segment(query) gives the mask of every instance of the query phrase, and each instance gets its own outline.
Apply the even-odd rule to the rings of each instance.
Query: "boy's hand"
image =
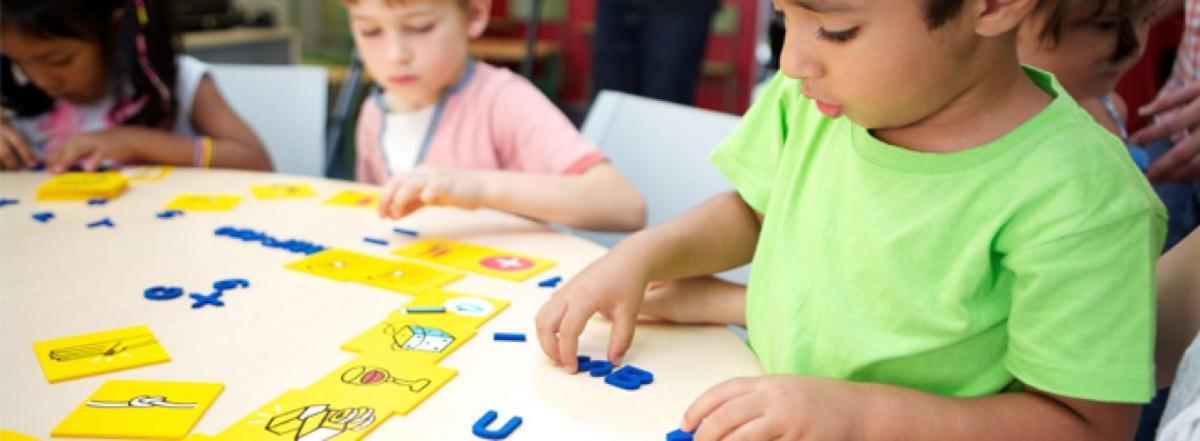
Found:
[[[406,216],[426,205],[437,205],[450,206],[467,209],[473,209],[482,207],[486,183],[481,173],[469,171],[429,166],[418,166],[409,173],[395,177],[388,182],[383,193],[379,207],[379,213],[381,217],[393,219]]]
[[[26,141],[21,134],[14,129],[5,122],[0,121],[0,169],[7,170],[12,170],[26,168],[34,165],[38,162],[36,158],[32,153]]]
[[[116,127],[104,130],[76,134],[62,143],[48,150],[46,160],[48,169],[54,173],[64,172],[80,161],[83,170],[89,172],[98,170],[102,164],[113,163],[120,164],[129,162],[137,158],[134,146],[128,141],[123,128]]]
[[[641,263],[628,253],[618,255],[612,252],[592,264],[555,293],[542,307],[535,318],[539,342],[545,354],[551,359],[563,365],[567,371],[573,373],[577,371],[578,340],[588,321],[598,311],[613,321],[607,357],[614,364],[619,364],[631,344],[637,314],[648,279],[646,272],[647,265]]]
[[[647,321],[660,321],[682,324],[719,324],[724,325],[745,323],[745,286],[723,280],[713,276],[701,276],[667,281],[652,281],[647,287],[639,312],[639,319]]]
[[[774,375],[729,380],[710,389],[699,397],[685,413],[682,429],[694,433],[695,441],[740,440],[806,440],[855,439],[854,431],[862,426],[864,392],[861,385],[845,381],[790,375]]]
[[[1166,137],[1177,137],[1171,149],[1153,163],[1148,171],[1148,176],[1151,181],[1156,183],[1172,181],[1189,182],[1200,178],[1200,133],[1192,133],[1200,131],[1200,80],[1180,89],[1164,95],[1138,110],[1142,116],[1152,116],[1157,119],[1153,124],[1133,134],[1129,140],[1136,143],[1146,143]]]

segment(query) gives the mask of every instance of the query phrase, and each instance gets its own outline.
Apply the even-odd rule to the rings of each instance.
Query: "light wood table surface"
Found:
[[[513,304],[479,329],[477,335],[438,364],[456,369],[459,375],[407,416],[393,416],[366,438],[384,440],[472,440],[471,425],[490,408],[500,412],[494,429],[513,415],[525,418],[510,440],[656,440],[677,427],[687,406],[704,390],[728,378],[761,372],[746,345],[724,327],[640,325],[627,362],[655,373],[655,382],[631,393],[584,374],[570,376],[545,358],[536,342],[533,316],[554,290],[537,287],[537,281],[559,274],[567,280],[606,251],[602,247],[522,218],[490,210],[425,209],[399,222],[380,220],[370,208],[323,205],[322,201],[343,188],[377,189],[339,181],[233,171],[202,171],[178,168],[159,182],[134,183],[125,194],[99,207],[79,202],[37,202],[34,191],[49,175],[31,172],[0,173],[0,197],[20,200],[0,209],[0,426],[48,440],[50,429],[108,379],[220,382],[226,387],[192,432],[214,435],[288,389],[302,389],[356,355],[338,347],[409,301],[409,296],[354,283],[341,283],[283,268],[303,255],[212,234],[220,225],[251,228],[281,239],[295,238],[390,258],[390,250],[414,239],[391,232],[395,226],[418,230],[422,237],[444,237],[554,260],[559,265],[521,284],[474,274],[447,286],[446,290],[506,299]],[[147,325],[171,356],[171,362],[50,384],[45,380],[31,348],[34,341],[136,325]],[[187,296],[166,303],[144,300],[143,290],[156,285],[179,286],[190,292],[209,292],[213,281],[235,277],[247,278],[252,286],[225,294],[225,307],[192,310]],[[245,198],[230,212],[193,212],[165,221],[155,216],[174,195],[187,192],[237,193]],[[318,190],[317,198],[260,201],[249,194],[250,184],[308,182]],[[596,317],[581,339],[580,353],[603,357],[608,339],[609,324]],[[492,332],[526,332],[527,343],[492,342]],[[45,224],[32,220],[31,213],[51,210],[57,217]],[[87,229],[86,224],[107,216],[116,227]],[[390,248],[363,242],[363,236],[388,238]]]

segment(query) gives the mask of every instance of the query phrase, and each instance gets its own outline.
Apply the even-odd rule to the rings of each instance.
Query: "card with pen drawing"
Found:
[[[170,361],[169,356],[156,338],[146,326],[129,327],[35,342],[33,346],[37,359],[48,382],[52,383]]]

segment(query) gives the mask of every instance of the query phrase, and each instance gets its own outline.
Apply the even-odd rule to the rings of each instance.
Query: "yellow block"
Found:
[[[170,361],[170,357],[148,328],[144,326],[131,327],[41,341],[33,343],[35,354],[46,378],[50,383]]]
[[[220,383],[164,382],[113,380],[106,382],[51,431],[51,436],[62,437],[144,438],[151,439],[181,439],[187,434],[225,387]]]
[[[145,182],[161,180],[173,170],[173,166],[135,166],[131,167],[123,167],[120,172],[132,182]]]
[[[110,199],[120,195],[127,189],[129,180],[122,174],[115,172],[72,172],[52,176],[38,187],[36,199],[41,200],[80,200],[96,198]]]
[[[286,268],[340,281],[357,280],[362,278],[364,274],[373,274],[393,266],[397,262],[390,260],[376,257],[343,249],[330,248],[285,265]]]
[[[354,278],[355,281],[390,290],[413,295],[417,295],[453,282],[463,277],[462,273],[413,262],[393,261],[385,266],[373,267],[368,271],[364,271]]]
[[[352,441],[361,439],[393,414],[388,409],[349,399],[314,396],[310,393],[290,390],[228,427],[213,439],[221,441],[308,441]]]
[[[554,261],[519,254],[483,246],[443,239],[423,239],[393,251],[396,255],[424,260],[471,272],[516,281],[523,281],[556,265]]]
[[[353,190],[344,190],[323,202],[330,205],[338,205],[368,207],[376,207],[379,202],[379,194],[372,192]]]
[[[432,364],[425,364],[399,360],[387,353],[366,353],[336,369],[305,390],[310,396],[327,401],[341,401],[359,403],[369,403],[376,408],[389,410],[399,415],[406,415],[457,375],[457,370]]]
[[[34,437],[21,433],[12,430],[4,429],[0,429],[0,441],[38,441],[38,439]]]
[[[316,196],[317,192],[311,185],[304,183],[272,183],[268,184],[256,184],[251,186],[251,191],[254,196],[259,199],[286,199],[307,198]]]
[[[461,328],[478,329],[489,320],[511,304],[504,300],[480,296],[464,294],[441,290],[424,291],[420,296],[415,298],[393,315],[402,318],[407,316],[420,317],[423,323]],[[408,312],[408,308],[427,308],[430,307],[444,307],[446,312],[436,313],[423,312],[413,313]]]
[[[387,356],[392,359],[421,364],[434,364],[450,354],[473,336],[475,332],[472,328],[451,326],[446,324],[438,324],[433,320],[415,315],[400,316],[392,315],[344,344],[341,348],[349,351],[363,353],[375,353]]]
[[[178,195],[166,205],[165,209],[169,209],[189,211],[229,211],[234,209],[240,202],[242,197],[237,195],[223,194],[200,194],[187,193]]]

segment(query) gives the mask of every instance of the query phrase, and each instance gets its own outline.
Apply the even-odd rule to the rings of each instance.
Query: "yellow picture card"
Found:
[[[389,290],[412,295],[417,295],[427,291],[441,287],[464,277],[463,273],[415,262],[403,261],[392,261],[388,265],[373,267],[368,271],[361,272],[359,276],[355,277],[354,281]]]
[[[306,392],[291,390],[272,400],[223,431],[211,439],[223,441],[353,441],[361,439],[392,415],[389,410],[361,402],[339,398],[319,397]]]
[[[97,198],[111,199],[122,194],[127,189],[129,180],[119,172],[69,172],[53,176],[42,183],[37,190],[37,200],[81,200]]]
[[[423,323],[434,325],[442,325],[461,328],[478,329],[489,320],[509,306],[510,302],[505,300],[481,296],[464,294],[441,290],[425,291],[392,315],[395,316],[419,316]],[[443,311],[437,313],[438,308]]]
[[[196,211],[230,211],[237,207],[242,199],[240,195],[226,194],[212,194],[186,193],[178,195],[166,205],[165,209],[171,210]]]
[[[456,327],[444,324],[437,324],[432,320],[417,316],[403,316],[393,315],[343,344],[342,349],[354,352],[384,354],[393,359],[418,363],[431,364],[436,363],[451,353],[472,337],[476,333],[472,328]]]
[[[424,239],[409,244],[394,251],[395,255],[423,260],[479,274],[515,281],[523,281],[557,264],[553,261],[473,244],[444,239]]]
[[[324,204],[335,205],[366,207],[376,207],[379,202],[379,193],[356,190],[344,190],[325,200]]]
[[[47,381],[51,383],[170,361],[168,354],[148,328],[144,326],[130,327],[41,341],[33,343],[33,349]]]
[[[304,391],[313,397],[336,401],[367,403],[376,408],[387,409],[399,415],[406,415],[457,375],[457,370],[429,363],[421,363],[397,358],[385,353],[365,353],[334,370]]]
[[[106,382],[51,431],[51,436],[62,437],[127,438],[150,439],[180,439],[186,436],[225,387],[218,383],[174,382],[113,380]]]
[[[306,183],[265,183],[263,184],[256,184],[251,186],[251,192],[257,198],[262,200],[279,199],[286,199],[309,198],[317,196],[316,190],[310,185]]]
[[[393,266],[396,262],[392,260],[380,258],[365,254],[343,249],[330,248],[285,265],[286,268],[340,281],[358,280],[362,278],[364,274],[373,274]]]

